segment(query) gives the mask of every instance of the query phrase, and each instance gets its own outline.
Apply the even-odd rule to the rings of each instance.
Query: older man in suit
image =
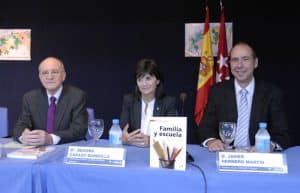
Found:
[[[25,94],[23,98],[22,111],[16,124],[14,130],[14,138],[24,144],[29,145],[45,145],[65,143],[74,141],[84,139],[87,129],[86,94],[81,90],[75,87],[68,85],[64,85],[63,83],[66,77],[66,74],[63,63],[58,58],[48,57],[41,62],[39,66],[39,78],[44,88],[33,90]],[[51,101],[53,99],[53,105],[55,108],[50,111]],[[49,114],[53,111],[52,119],[49,118]]]
[[[268,128],[271,138],[272,148],[280,149],[289,147],[289,140],[287,130],[288,129],[284,105],[283,102],[283,95],[280,89],[272,84],[261,81],[255,79],[253,74],[258,65],[258,59],[252,47],[250,47],[247,43],[239,42],[232,48],[230,56],[230,66],[234,79],[214,85],[210,90],[208,99],[208,103],[205,110],[203,118],[199,126],[198,131],[200,140],[203,145],[208,147],[209,151],[220,151],[224,150],[224,144],[220,139],[218,131],[219,122],[238,122],[237,134],[243,135],[246,136],[243,145],[250,147],[254,145],[255,141],[255,135],[258,129],[258,122],[268,122]],[[247,118],[246,130],[240,131],[239,122],[239,105],[241,102],[240,95],[240,90],[245,90],[247,94],[248,105]],[[234,145],[239,145],[237,142],[237,135],[236,136]],[[240,132],[246,132],[243,134]]]

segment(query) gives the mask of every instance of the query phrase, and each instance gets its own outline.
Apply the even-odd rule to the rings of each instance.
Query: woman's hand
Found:
[[[122,143],[125,144],[133,145],[141,147],[148,147],[149,145],[150,137],[142,133],[140,129],[135,130],[130,133],[128,133],[129,124],[126,124],[124,128],[123,127],[122,136]]]

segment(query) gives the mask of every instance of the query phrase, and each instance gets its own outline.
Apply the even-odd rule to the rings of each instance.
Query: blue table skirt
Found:
[[[1,192],[17,193],[58,193],[105,192],[120,193],[128,192],[132,193],[139,192],[146,193],[150,192],[177,193],[175,192],[200,193],[205,191],[205,181],[199,169],[187,163],[186,171],[177,171],[168,169],[152,168],[149,167],[149,148],[141,148],[130,146],[123,146],[127,149],[126,156],[126,168],[121,168],[97,166],[74,165],[70,165],[63,163],[63,158],[69,144],[64,145],[58,145],[54,151],[36,160],[25,160],[19,159],[1,158],[0,163],[0,173]],[[207,149],[196,145],[188,145],[187,149],[194,158],[194,163],[204,171],[207,182],[207,192],[220,193],[233,193],[250,192],[275,193],[279,192],[300,193],[300,146],[288,148],[285,152],[287,156],[288,170],[288,174],[274,174],[227,172],[218,172],[216,165],[216,153],[207,151]],[[80,141],[71,145],[90,145],[91,142]],[[101,146],[107,146],[107,140],[101,140]],[[10,151],[6,149],[3,153]]]

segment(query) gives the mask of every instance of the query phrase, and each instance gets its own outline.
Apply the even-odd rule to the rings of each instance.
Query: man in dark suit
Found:
[[[30,91],[24,95],[21,114],[18,119],[14,129],[14,138],[24,144],[29,145],[47,145],[65,143],[74,141],[84,139],[87,129],[86,94],[81,90],[75,87],[63,84],[66,75],[63,63],[59,59],[52,57],[48,57],[41,62],[39,66],[39,77],[42,84],[43,88]],[[50,98],[55,97],[56,108],[54,116],[54,125],[50,133],[47,123],[49,119],[47,121],[48,109],[50,102]]]
[[[245,89],[248,94],[247,98],[249,102],[248,115],[248,126],[246,134],[247,138],[246,144],[253,146],[255,142],[255,135],[258,129],[258,122],[268,122],[268,127],[267,128],[271,137],[272,148],[282,149],[289,147],[289,140],[287,132],[288,127],[286,118],[285,109],[283,102],[283,94],[279,88],[271,84],[256,80],[253,74],[254,70],[258,65],[258,59],[254,50],[247,44],[243,42],[238,42],[232,49],[230,55],[230,66],[234,79],[220,83],[218,83],[211,87],[209,94],[208,101],[203,118],[199,126],[198,131],[200,140],[203,145],[208,147],[209,151],[219,151],[224,150],[224,144],[220,139],[218,129],[220,122],[238,122],[238,108],[240,103],[239,94],[240,90]],[[237,127],[237,134],[239,131],[239,127]]]

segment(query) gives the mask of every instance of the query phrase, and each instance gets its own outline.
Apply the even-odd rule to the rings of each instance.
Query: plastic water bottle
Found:
[[[109,131],[109,144],[115,146],[115,145],[118,146],[122,145],[121,137],[122,135],[122,131],[119,124],[119,119],[113,119],[112,121],[112,125]]]
[[[259,152],[266,153],[270,152],[270,136],[266,128],[267,128],[267,123],[263,122],[260,122],[259,125],[259,129],[256,134],[255,137],[255,148],[256,152]]]

